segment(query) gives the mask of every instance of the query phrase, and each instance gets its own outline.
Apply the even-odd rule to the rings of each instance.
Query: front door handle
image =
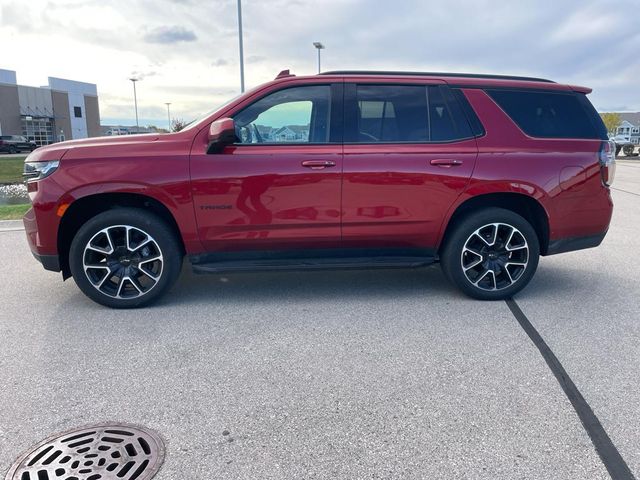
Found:
[[[463,162],[461,160],[453,159],[434,159],[430,161],[431,165],[443,167],[448,168],[454,166],[458,166],[462,165]]]
[[[321,160],[305,160],[307,161],[302,161],[301,165],[308,168],[315,170],[323,169],[329,167],[334,167],[337,163],[333,161]]]

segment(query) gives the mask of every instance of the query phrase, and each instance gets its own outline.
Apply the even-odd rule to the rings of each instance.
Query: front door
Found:
[[[468,121],[452,91],[441,82],[434,81],[430,84],[345,84],[345,136],[343,190],[343,241],[345,246],[400,247],[429,249],[436,244],[439,230],[447,211],[466,186],[472,173],[477,155],[477,146]]]
[[[214,251],[265,249],[278,250],[337,247],[340,241],[340,205],[342,158],[342,147],[336,129],[341,120],[342,85],[306,85],[287,88],[272,92],[232,115],[236,124],[237,142],[219,153],[207,154],[198,141],[194,143],[191,158],[192,189],[200,239],[207,250]]]

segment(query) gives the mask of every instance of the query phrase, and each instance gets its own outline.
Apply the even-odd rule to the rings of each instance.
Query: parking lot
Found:
[[[0,477],[20,453],[50,434],[91,423],[116,421],[149,426],[167,441],[167,457],[157,479],[427,478],[478,479],[596,479],[640,475],[640,275],[637,263],[640,231],[640,160],[619,161],[614,191],[615,212],[609,234],[600,248],[542,258],[536,278],[511,304],[473,301],[446,283],[437,265],[426,269],[194,276],[187,267],[172,293],[156,306],[142,310],[114,311],[92,304],[70,280],[62,284],[59,275],[44,271],[29,253],[23,231],[9,223],[0,228],[0,283],[2,290],[0,316]],[[545,344],[536,346],[521,322],[530,322]],[[562,366],[550,367],[538,347],[548,348]],[[572,383],[585,400],[571,403],[571,387]],[[561,367],[566,371],[564,390],[556,377]],[[525,319],[513,314],[519,307]]]

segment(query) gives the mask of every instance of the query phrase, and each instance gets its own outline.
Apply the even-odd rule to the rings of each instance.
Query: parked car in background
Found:
[[[439,261],[448,280],[469,296],[487,301],[509,298],[527,285],[535,273],[539,257],[600,245],[607,232],[613,209],[610,190],[615,170],[614,146],[599,115],[586,96],[592,89],[534,78],[467,74],[340,71],[302,77],[283,72],[273,81],[253,89],[177,133],[105,137],[63,142],[37,149],[25,161],[25,175],[32,206],[23,219],[30,248],[45,268],[72,278],[88,297],[106,306],[122,308],[143,306],[165,294],[179,275],[185,254],[198,274],[262,270],[417,267]]]
[[[37,144],[33,141],[29,141],[26,137],[22,136],[12,135],[4,135],[0,137],[0,152],[10,153],[12,154],[24,151],[32,151],[37,148]]]
[[[636,146],[631,141],[630,137],[626,135],[617,135],[609,139],[615,143],[615,151],[616,155],[619,155],[621,151],[627,156],[638,156],[640,153],[634,153]]]

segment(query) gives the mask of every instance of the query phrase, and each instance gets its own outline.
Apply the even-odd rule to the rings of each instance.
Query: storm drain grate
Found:
[[[101,424],[72,430],[50,437],[19,457],[6,476],[7,480],[149,480],[156,474],[164,459],[164,446],[159,436],[152,431],[135,426],[123,424]]]

